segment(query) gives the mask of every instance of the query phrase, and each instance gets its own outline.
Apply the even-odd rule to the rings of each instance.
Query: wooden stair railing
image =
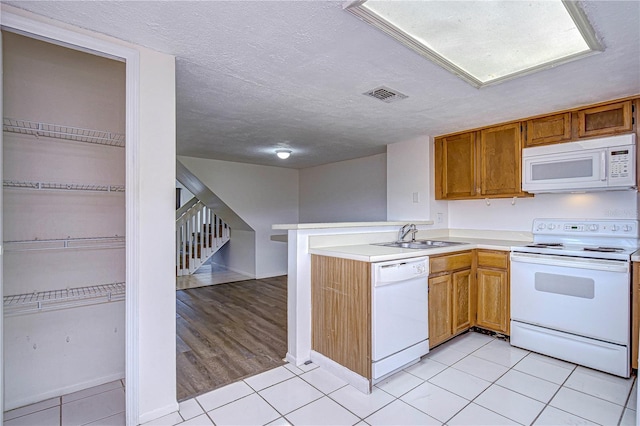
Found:
[[[225,244],[230,238],[230,227],[209,208],[199,201],[193,201],[178,211],[179,216],[176,220],[176,275],[180,276],[192,274]]]

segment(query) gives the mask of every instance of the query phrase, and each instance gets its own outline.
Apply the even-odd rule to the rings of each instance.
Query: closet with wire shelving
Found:
[[[3,277],[4,409],[8,410],[123,378],[125,369],[125,97],[125,63],[3,31],[3,125],[2,162],[3,198],[2,209],[3,231]]]

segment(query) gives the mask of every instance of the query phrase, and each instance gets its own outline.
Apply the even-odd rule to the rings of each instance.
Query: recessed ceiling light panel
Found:
[[[408,47],[433,61],[477,87],[485,86],[583,57],[604,50],[583,12],[575,2],[556,0],[532,1],[410,1],[364,0],[347,5],[347,10],[395,38]]]

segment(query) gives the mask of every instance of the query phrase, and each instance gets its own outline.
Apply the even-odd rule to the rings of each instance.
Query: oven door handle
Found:
[[[603,271],[629,273],[629,262],[625,261],[587,258],[581,258],[565,256],[545,255],[529,253],[511,252],[510,258],[511,262],[515,262],[565,267]]]

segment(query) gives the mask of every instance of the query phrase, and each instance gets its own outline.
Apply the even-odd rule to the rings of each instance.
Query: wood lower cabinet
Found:
[[[371,378],[371,263],[331,257],[312,255],[311,264],[312,318],[312,349],[366,378]]]
[[[505,334],[509,334],[510,309],[509,308],[509,253],[499,251],[477,250],[477,311],[476,326]]]
[[[473,298],[474,292],[472,268],[473,260],[473,252],[469,251],[460,253],[450,254],[430,258],[429,297],[429,344],[431,348],[470,328],[473,324],[475,303]]]
[[[450,273],[435,277],[429,279],[429,338],[430,348],[438,344],[449,339],[453,334],[452,327],[452,282]]]
[[[475,303],[472,269],[459,271],[452,273],[452,329],[454,335],[466,330],[475,324]]]

